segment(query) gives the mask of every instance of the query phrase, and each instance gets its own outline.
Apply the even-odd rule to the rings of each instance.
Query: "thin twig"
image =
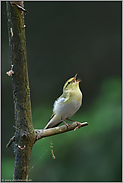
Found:
[[[29,12],[27,10],[20,5],[19,6],[18,2],[14,1],[11,2],[12,5],[16,5],[19,9],[25,12]]]
[[[59,134],[73,130],[78,126],[78,122],[72,122],[74,123],[69,123],[69,126],[64,125],[57,127],[47,129],[43,130],[45,129],[35,129],[35,142],[40,139],[46,137]],[[88,124],[87,122],[83,122],[85,123],[81,123],[81,127],[80,125],[79,128],[89,125]]]
[[[27,12],[27,10],[21,6],[17,4],[15,5],[20,9],[25,12]]]
[[[15,140],[15,136],[13,136],[9,141],[6,146],[6,147],[10,147],[11,145]]]

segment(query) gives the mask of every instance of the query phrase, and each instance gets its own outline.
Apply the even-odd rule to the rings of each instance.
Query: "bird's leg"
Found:
[[[61,119],[63,123],[64,121],[64,124],[68,127],[70,124],[67,123],[62,119]]]
[[[75,127],[74,131],[79,128],[81,127],[81,123],[70,119],[69,118],[65,119],[73,122],[77,122],[78,126],[76,127]]]
[[[73,122],[75,122],[75,121],[68,118],[66,120]]]

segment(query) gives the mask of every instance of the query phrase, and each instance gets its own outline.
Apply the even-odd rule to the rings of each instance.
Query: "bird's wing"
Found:
[[[52,121],[51,123],[50,121],[51,121],[54,116],[55,118],[55,110],[54,109],[58,107],[56,106],[58,106],[65,103],[69,100],[70,94],[69,93],[65,93],[61,95],[54,103],[53,113],[48,121],[47,125],[46,125],[45,129],[49,127],[49,124],[50,126],[52,122],[52,125],[52,127],[58,126],[61,122],[62,124],[62,121],[59,121],[57,124],[53,125]]]
[[[57,102],[57,104],[61,104],[65,103],[69,100],[70,96],[70,93],[64,93],[54,102],[54,106]]]
[[[68,93],[64,93],[54,102],[53,111],[54,115],[55,113],[61,105],[66,103],[69,99],[70,98],[70,94]]]

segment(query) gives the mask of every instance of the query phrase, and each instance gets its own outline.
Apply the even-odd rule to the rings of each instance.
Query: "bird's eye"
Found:
[[[72,82],[69,82],[67,83],[65,89],[70,83]]]

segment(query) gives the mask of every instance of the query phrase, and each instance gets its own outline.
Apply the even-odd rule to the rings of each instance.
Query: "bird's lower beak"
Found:
[[[81,80],[79,79],[77,79],[77,83],[81,82]]]

